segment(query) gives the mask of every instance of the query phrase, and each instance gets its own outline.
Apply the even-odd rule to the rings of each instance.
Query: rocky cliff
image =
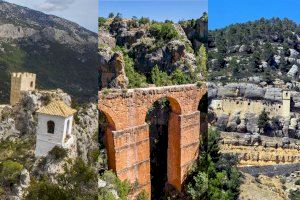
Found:
[[[165,22],[159,22],[151,21],[147,18],[141,18],[123,19],[119,16],[111,18],[99,18],[99,36],[100,74],[102,82],[101,87],[118,87],[118,84],[103,83],[109,80],[114,83],[114,79],[118,76],[118,70],[115,64],[117,56],[116,55],[117,52],[122,53],[124,58],[123,62],[126,74],[129,79],[129,87],[142,87],[148,84],[165,85],[172,84],[180,84],[194,82],[198,80],[204,79],[205,67],[201,66],[201,60],[206,59],[205,49],[204,45],[205,37],[207,37],[207,21],[205,17],[192,22],[188,21],[187,22],[175,23],[169,21]],[[163,81],[152,80],[151,74],[154,74],[154,69],[157,70],[156,77],[164,76]],[[202,45],[204,49],[201,54],[199,50]],[[158,69],[155,69],[156,65]]]
[[[37,74],[37,86],[42,89],[62,88],[77,99],[86,101],[91,97],[95,96],[97,92],[97,76],[95,73],[98,67],[97,56],[97,34],[83,28],[79,25],[64,19],[51,15],[47,15],[43,13],[3,1],[0,1],[0,102],[8,102],[10,85],[10,73],[17,71],[25,71],[32,72]]]

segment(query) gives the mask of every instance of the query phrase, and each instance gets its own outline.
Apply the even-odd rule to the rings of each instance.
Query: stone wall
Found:
[[[212,100],[211,104],[214,111],[217,115],[220,115],[224,113],[230,115],[240,111],[240,117],[244,117],[246,113],[253,113],[257,115],[261,114],[261,112],[265,109],[270,115],[271,116],[279,116],[283,114],[283,107],[281,103],[274,103],[265,101],[257,100],[238,99],[228,98],[229,99],[217,100]]]
[[[200,113],[197,109],[202,96],[206,93],[206,86],[200,87],[192,85],[186,85],[162,87],[143,88],[126,90],[105,90],[99,92],[99,100],[98,107],[106,116],[110,126],[106,132],[106,147],[108,151],[109,163],[109,168],[114,170],[122,180],[127,179],[133,182],[137,180],[142,188],[150,193],[151,189],[150,162],[149,126],[145,121],[148,110],[152,107],[153,103],[162,98],[167,98],[170,103],[171,111],[169,119],[168,144],[167,174],[169,183],[179,190],[181,190],[181,185],[191,164],[196,160],[199,152],[200,122]]]

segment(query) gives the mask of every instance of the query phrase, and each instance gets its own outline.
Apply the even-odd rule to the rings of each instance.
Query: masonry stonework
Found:
[[[291,103],[291,98],[290,91],[283,91],[282,94],[282,103],[280,102],[272,102],[265,100],[260,100],[246,99],[241,97],[237,98],[232,98],[216,99],[212,100],[211,105],[210,105],[218,116],[222,114],[226,114],[231,115],[237,112],[240,112],[240,116],[244,119],[245,114],[249,112],[254,113],[258,116],[264,110],[269,113],[270,116],[276,116],[289,117],[290,115]]]
[[[25,72],[27,73],[12,73],[11,76],[11,86],[10,103],[11,105],[15,105],[19,100],[23,91],[31,91],[35,90],[36,78],[36,74],[29,73]]]
[[[99,91],[99,103],[98,107],[106,116],[109,123],[106,133],[106,146],[108,153],[108,158],[109,168],[115,171],[115,172],[121,180],[127,179],[132,183],[137,180],[142,189],[145,189],[150,195],[151,191],[150,158],[149,126],[146,122],[146,116],[148,111],[154,102],[162,98],[166,98],[170,101],[171,111],[169,119],[168,142],[168,150],[167,169],[168,183],[172,185],[180,191],[183,182],[191,165],[197,158],[199,152],[200,126],[200,113],[197,108],[202,97],[207,91],[206,86],[201,87],[192,84],[188,85],[145,88],[122,90]]]

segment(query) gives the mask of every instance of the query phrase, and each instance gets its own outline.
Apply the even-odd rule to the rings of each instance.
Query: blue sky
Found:
[[[209,29],[214,30],[212,29],[221,28],[234,23],[239,23],[256,20],[262,17],[267,18],[277,17],[282,18],[286,17],[300,24],[300,0],[209,0]]]
[[[124,18],[130,18],[133,16],[139,17],[143,16],[148,17],[151,19],[159,21],[172,20],[176,22],[182,19],[195,19],[201,17],[203,12],[207,11],[208,7],[207,0],[99,0],[99,16],[107,17],[110,12],[118,13],[118,12],[122,14]]]
[[[69,20],[75,22],[84,27],[92,31],[97,32],[98,28],[98,0],[5,0],[8,2],[23,6],[49,14],[52,14]]]

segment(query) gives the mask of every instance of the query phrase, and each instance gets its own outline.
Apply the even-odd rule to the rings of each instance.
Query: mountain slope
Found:
[[[9,97],[10,79],[10,73],[17,71],[27,71],[37,74],[37,87],[43,89],[48,89],[61,88],[82,102],[97,94],[97,59],[97,34],[81,27],[77,24],[55,16],[46,14],[13,4],[2,1],[0,1],[0,103],[8,102]]]
[[[272,84],[276,78],[283,80],[286,82],[295,81],[299,80],[300,52],[300,25],[288,19],[281,19],[277,18],[267,19],[262,18],[262,19],[251,22],[231,25],[222,29],[210,31],[209,36],[209,61],[208,65],[209,71],[209,79],[212,81],[219,80],[230,81],[228,82],[236,81],[253,76],[259,77],[261,81],[265,81],[269,84]]]

